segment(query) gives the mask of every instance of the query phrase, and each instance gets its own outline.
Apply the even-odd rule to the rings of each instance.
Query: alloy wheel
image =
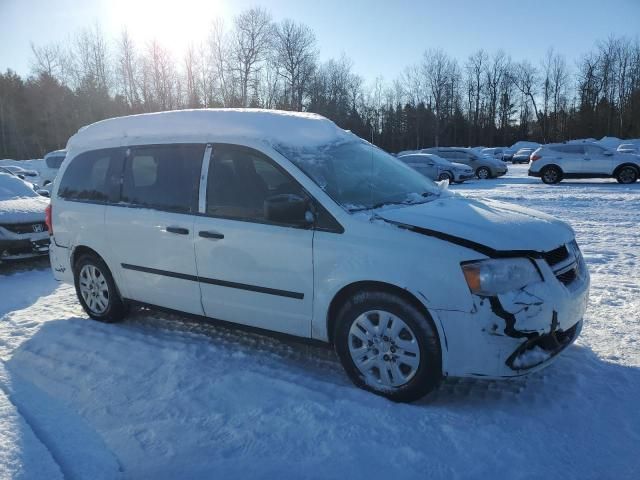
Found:
[[[79,286],[80,292],[84,301],[91,312],[99,315],[104,313],[107,309],[109,304],[109,288],[106,279],[100,270],[95,265],[87,264],[81,268],[79,275]]]

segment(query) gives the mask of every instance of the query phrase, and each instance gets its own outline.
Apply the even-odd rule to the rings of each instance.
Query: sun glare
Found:
[[[111,26],[119,31],[121,27],[126,27],[139,48],[143,48],[150,41],[156,39],[174,55],[181,56],[190,43],[196,45],[206,39],[211,23],[214,19],[225,16],[225,4],[220,0],[114,0],[107,3],[106,9],[109,13]]]

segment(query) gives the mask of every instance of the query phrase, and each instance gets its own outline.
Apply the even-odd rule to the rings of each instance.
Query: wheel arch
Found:
[[[84,254],[88,254],[96,256],[102,260],[106,264],[105,258],[95,250],[87,246],[83,245],[78,245],[73,248],[71,255],[71,267],[75,269],[75,264],[79,257]]]
[[[356,281],[342,287],[333,297],[327,310],[326,321],[327,335],[329,343],[333,345],[335,324],[337,320],[337,314],[342,305],[350,298],[357,293],[364,291],[380,291],[396,295],[407,301],[425,315],[428,321],[432,323],[433,328],[437,332],[443,364],[445,359],[446,340],[446,336],[440,323],[417,296],[408,290],[393,284],[379,281]]]
[[[613,172],[613,176],[616,177],[622,168],[627,167],[631,167],[635,169],[639,176],[640,174],[640,166],[632,162],[626,162],[619,165],[615,168]]]

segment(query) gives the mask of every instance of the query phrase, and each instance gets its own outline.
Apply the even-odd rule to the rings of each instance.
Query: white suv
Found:
[[[512,377],[542,368],[576,339],[581,329],[589,288],[589,276],[570,226],[552,217],[514,205],[470,200],[441,188],[394,157],[318,115],[258,110],[195,110],[149,114],[105,120],[82,129],[69,140],[67,156],[54,187],[47,223],[53,240],[49,254],[56,279],[74,283],[79,301],[90,317],[107,323],[123,319],[130,304],[146,305],[333,344],[347,372],[356,385],[398,401],[415,400],[434,388],[443,376]]]
[[[562,143],[558,144],[547,144],[537,149],[531,154],[528,174],[531,176],[540,177],[545,184],[555,184],[566,178],[604,178],[611,177],[616,178],[619,183],[628,184],[634,183],[640,175],[640,156],[632,154],[619,153],[593,143]]]

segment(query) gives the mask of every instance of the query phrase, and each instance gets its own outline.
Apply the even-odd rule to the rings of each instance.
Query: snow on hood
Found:
[[[389,221],[427,229],[479,243],[495,250],[531,250],[541,252],[551,250],[574,239],[574,233],[569,225],[549,215],[530,209],[507,203],[491,200],[478,201],[456,195],[447,196],[431,202],[377,212],[377,216]]]
[[[0,224],[39,222],[44,222],[45,218],[45,210],[50,201],[44,197],[21,197],[0,201]]]
[[[81,149],[86,146],[116,138],[129,137],[139,139],[186,137],[201,135],[219,137],[242,137],[262,140],[271,144],[286,144],[294,146],[311,146],[332,143],[354,135],[342,129],[326,118],[316,114],[309,113],[256,109],[198,109],[161,112],[120,117],[100,121],[80,129],[68,142],[67,150],[72,148]]]

